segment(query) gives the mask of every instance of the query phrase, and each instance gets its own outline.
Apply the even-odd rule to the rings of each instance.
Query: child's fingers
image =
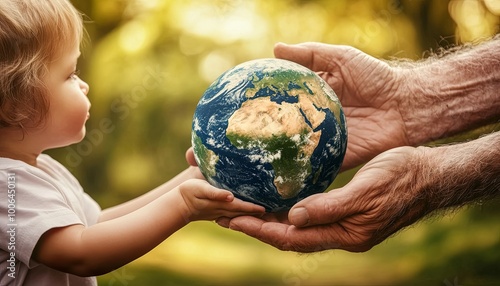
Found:
[[[265,213],[265,208],[261,206],[235,198],[234,194],[227,190],[217,188],[202,180],[192,180],[189,182],[181,185],[180,188],[181,193],[192,212],[191,220],[200,220],[198,219],[212,220],[222,216],[233,217],[243,215],[260,215]]]
[[[221,201],[230,202],[234,200],[234,195],[229,191],[221,189],[216,188],[209,185],[205,188],[204,188],[203,192],[199,198],[202,199],[206,199],[216,201]]]
[[[190,166],[197,166],[197,163],[194,156],[194,152],[192,147],[188,148],[188,149],[185,154],[186,160]]]
[[[243,201],[239,199],[235,198],[230,204],[229,208],[226,209],[230,212],[232,212],[242,214],[247,214],[251,213],[256,214],[261,214],[265,212],[265,208],[262,206],[252,203]]]
[[[234,199],[234,195],[230,191],[222,189],[217,188],[211,185],[205,180],[198,180],[194,179],[184,183],[179,186],[180,192],[187,198],[191,197],[191,198],[200,200],[221,201],[231,201]]]

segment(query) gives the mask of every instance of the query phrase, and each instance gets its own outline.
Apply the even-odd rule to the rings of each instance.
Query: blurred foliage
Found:
[[[419,59],[434,51],[465,42],[478,42],[499,32],[500,0],[457,0],[443,1],[421,0],[287,0],[272,1],[258,0],[193,0],[187,1],[149,0],[73,0],[74,5],[86,15],[86,27],[90,36],[80,61],[81,77],[90,84],[91,118],[87,125],[87,136],[81,143],[49,152],[73,172],[86,190],[105,208],[133,198],[157,186],[186,168],[184,153],[189,146],[192,115],[198,100],[211,82],[224,71],[244,61],[272,56],[273,45],[277,42],[295,43],[309,41],[351,45],[373,56],[386,59],[402,58]],[[304,256],[279,251],[245,236],[202,222],[186,227],[149,254],[125,267],[100,278],[101,285],[269,285],[296,284],[297,280],[284,276],[293,267],[311,269],[298,279],[301,285],[371,285],[376,284],[477,285],[500,284],[498,265],[500,258],[500,230],[497,222],[499,213],[495,208],[472,207],[435,222],[423,222],[364,254],[333,252]],[[344,185],[354,175],[355,169],[338,177],[332,188]]]

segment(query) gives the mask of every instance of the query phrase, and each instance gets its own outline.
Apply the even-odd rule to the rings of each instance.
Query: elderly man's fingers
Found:
[[[288,218],[290,223],[298,227],[303,227],[315,225],[329,224],[334,223],[343,218],[358,211],[352,208],[350,201],[353,195],[341,189],[331,190],[329,193],[324,193],[313,195],[299,202],[289,211]]]
[[[294,226],[276,222],[269,222],[255,217],[245,216],[233,218],[230,222],[229,228],[238,231],[242,232],[263,242],[271,245],[281,250],[301,252],[305,253],[314,252],[331,249],[343,249],[357,251],[351,246],[355,243],[349,242],[349,235],[347,235],[340,225],[336,224],[305,228],[298,228]]]

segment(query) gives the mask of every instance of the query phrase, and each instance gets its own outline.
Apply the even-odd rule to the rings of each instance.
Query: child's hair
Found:
[[[43,123],[46,118],[49,106],[47,97],[49,93],[42,80],[47,73],[48,65],[60,55],[63,50],[80,44],[84,32],[82,14],[78,12],[68,0],[0,0],[0,127],[18,127],[23,130],[27,127],[36,127]]]

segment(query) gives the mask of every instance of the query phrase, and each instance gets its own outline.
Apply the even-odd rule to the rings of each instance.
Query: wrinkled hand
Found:
[[[399,107],[400,96],[397,92],[402,80],[398,69],[393,68],[384,62],[374,58],[354,48],[347,46],[330,45],[319,43],[306,43],[294,45],[287,45],[279,43],[275,46],[274,51],[276,57],[293,61],[307,67],[316,72],[330,85],[337,95],[341,102],[347,119],[348,133],[348,146],[342,169],[346,170],[366,162],[382,152],[395,147],[410,145],[406,137],[405,127]]]
[[[269,213],[260,218],[245,216],[235,218],[231,220],[226,218],[218,220],[218,224],[244,233],[283,250],[288,250],[300,252],[312,252],[329,249],[342,249],[355,252],[367,251],[400,229],[413,223],[427,213],[425,197],[422,189],[415,181],[421,169],[415,166],[421,165],[420,159],[424,148],[400,147],[381,154],[365,165],[355,176],[352,181],[342,188],[333,190],[328,193],[316,194],[297,203],[288,213],[274,214]]]

